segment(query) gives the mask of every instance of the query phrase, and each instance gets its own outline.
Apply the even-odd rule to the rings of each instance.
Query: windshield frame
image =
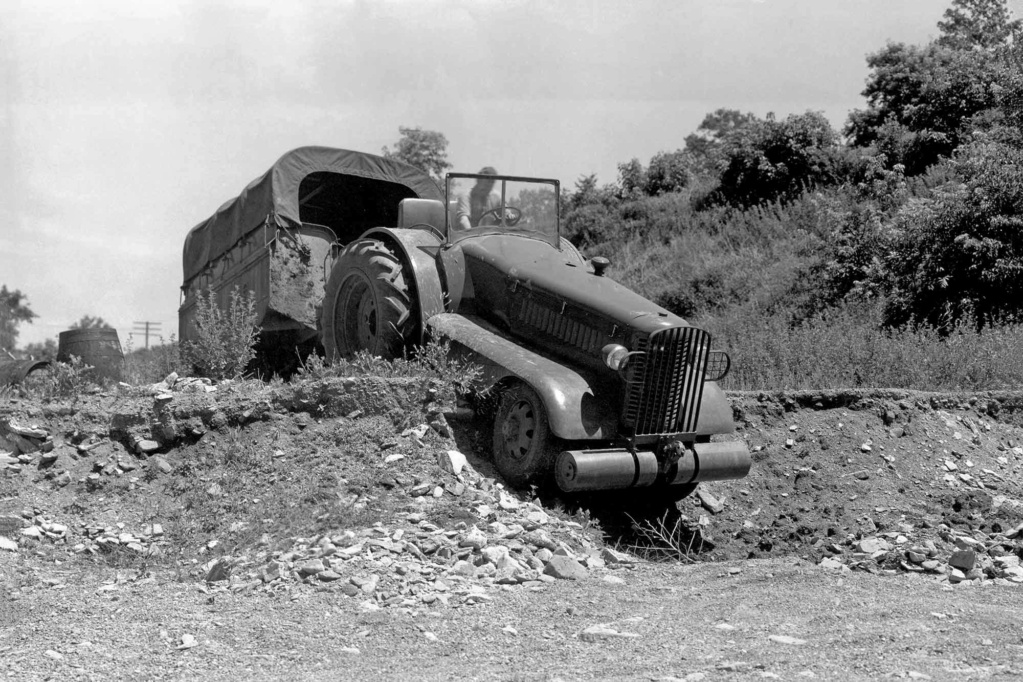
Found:
[[[444,232],[445,244],[450,244],[469,237],[494,234],[511,235],[541,240],[559,249],[561,237],[560,229],[561,209],[561,200],[560,181],[556,179],[495,174],[452,173],[445,174],[444,190],[445,202],[445,228]],[[452,181],[463,180],[489,180],[494,182],[504,202],[507,183],[512,182],[552,187],[555,195],[555,234],[551,235],[543,231],[508,228],[497,225],[473,228],[468,230],[454,228],[452,224],[454,217],[454,208],[457,204],[458,196],[452,193]]]

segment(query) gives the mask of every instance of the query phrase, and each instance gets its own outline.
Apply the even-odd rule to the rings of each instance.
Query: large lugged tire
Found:
[[[524,487],[531,483],[539,483],[549,476],[553,462],[555,446],[545,408],[539,396],[526,384],[515,384],[502,392],[494,421],[493,448],[495,465],[507,482],[516,487]]]
[[[335,263],[326,286],[321,319],[323,341],[328,362],[340,358],[350,358],[360,350],[388,359],[400,357],[413,335],[416,322],[409,284],[399,258],[380,240],[364,239],[348,244]]]

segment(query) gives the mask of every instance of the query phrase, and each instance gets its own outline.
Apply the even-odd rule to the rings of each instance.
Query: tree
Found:
[[[903,164],[909,175],[919,174],[943,157],[950,157],[971,129],[971,119],[995,105],[1000,70],[996,59],[984,52],[957,49],[940,43],[932,43],[925,47],[891,44],[882,50],[869,56],[867,61],[872,71],[863,94],[868,100],[868,109],[855,111],[850,116],[846,131],[854,145],[863,147],[873,145],[888,157],[891,164]]]
[[[640,196],[645,193],[647,181],[646,171],[638,158],[634,158],[628,162],[618,164],[618,182],[621,198],[628,200]]]
[[[420,169],[427,173],[438,185],[442,185],[444,174],[452,166],[447,160],[447,149],[448,141],[442,133],[423,129],[419,127],[411,128],[399,126],[399,133],[401,137],[392,150],[384,146],[382,152],[384,157],[398,160]]]
[[[8,290],[7,285],[1,285],[0,290],[0,351],[9,351],[14,348],[18,334],[18,325],[23,322],[31,323],[31,320],[38,316],[27,306],[27,296],[18,290]]]
[[[54,361],[56,357],[58,349],[57,343],[52,338],[48,338],[42,343],[36,342],[27,344],[19,351],[18,355],[25,359]]]
[[[79,329],[83,330],[90,329],[111,329],[115,328],[100,317],[93,317],[85,314],[79,321],[71,325],[69,329]]]
[[[866,58],[871,71],[864,94],[869,107],[851,113],[845,131],[854,145],[862,147],[873,146],[876,153],[884,153],[891,165],[902,164],[909,176],[919,174],[943,158],[949,158],[977,127],[998,116],[999,93],[1006,78],[1020,69],[1017,63],[1013,69],[1011,54],[1014,38],[1020,34],[1020,21],[1013,20],[1004,0],[954,0],[938,25],[942,36],[923,47],[892,44]]]
[[[690,157],[692,169],[705,173],[716,173],[723,160],[724,140],[733,133],[757,120],[753,113],[743,113],[737,110],[720,108],[706,115],[696,131],[685,138],[685,150]]]
[[[620,189],[612,185],[598,186],[596,174],[581,176],[575,184],[575,191],[564,195],[562,201],[563,218],[561,222],[563,235],[581,248],[592,246],[613,238],[619,227],[616,210],[620,203],[619,195]]]
[[[728,203],[739,206],[751,206],[764,202],[793,199],[806,189],[814,186],[833,183],[837,180],[840,157],[837,134],[820,112],[808,112],[800,115],[791,115],[782,121],[777,121],[771,113],[766,120],[757,120],[730,133],[725,141],[724,166],[718,191],[720,198]]]
[[[603,203],[605,197],[598,186],[596,174],[591,174],[582,176],[575,182],[575,192],[570,195],[568,203],[568,209],[571,210],[577,209],[587,205]]]
[[[971,315],[979,327],[1023,316],[1023,148],[981,137],[962,148],[948,164],[955,175],[954,181],[939,189],[931,199],[906,203],[895,221],[896,237],[887,259],[884,275],[891,298],[889,321],[898,324],[915,320],[946,328]]]
[[[681,149],[674,152],[659,152],[651,158],[646,175],[646,182],[644,187],[646,194],[653,196],[681,191],[689,184],[690,176],[690,166],[687,153]]]
[[[992,49],[1006,45],[1019,35],[1021,24],[1020,20],[1012,20],[1012,15],[1004,0],[952,0],[951,6],[944,12],[942,21],[937,24],[942,34],[937,41],[944,45],[958,49]]]

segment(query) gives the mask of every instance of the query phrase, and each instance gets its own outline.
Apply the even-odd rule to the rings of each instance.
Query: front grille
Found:
[[[678,327],[658,331],[641,341],[634,350],[643,352],[632,357],[627,371],[628,381],[623,419],[624,425],[636,435],[691,433],[696,430],[709,349],[709,335],[705,330],[689,327]]]

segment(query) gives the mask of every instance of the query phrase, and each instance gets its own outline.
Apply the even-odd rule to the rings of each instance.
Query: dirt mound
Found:
[[[704,555],[708,558],[748,558],[793,554],[818,561],[828,556],[849,565],[882,570],[901,567],[911,549],[932,541],[942,562],[956,550],[956,538],[975,538],[995,555],[1015,552],[1013,531],[1023,520],[1023,490],[1017,474],[1023,460],[1023,395],[1011,393],[955,395],[873,390],[867,391],[731,394],[740,432],[753,454],[754,463],[748,479],[700,486],[724,507],[716,514],[697,497],[682,505],[683,513],[704,517]],[[881,555],[876,547],[865,562],[861,541],[881,537],[890,548]]]
[[[1023,514],[1023,493],[1015,475],[1023,459],[1023,398],[1020,394],[944,395],[886,391],[731,394],[739,431],[753,453],[754,467],[745,480],[702,485],[697,494],[680,502],[678,526],[662,527],[660,539],[632,531],[619,496],[594,497],[585,503],[557,496],[542,501],[504,487],[488,459],[488,426],[470,418],[443,386],[424,380],[361,378],[269,385],[252,382],[214,386],[195,380],[175,380],[143,390],[87,395],[73,403],[37,403],[18,399],[0,407],[0,442],[10,454],[0,464],[0,535],[14,536],[21,552],[43,559],[98,561],[128,566],[163,565],[239,589],[272,589],[290,580],[334,584],[385,605],[446,598],[453,583],[463,583],[459,599],[477,599],[479,584],[536,585],[556,574],[605,568],[626,558],[606,548],[626,549],[639,541],[660,540],[691,560],[743,559],[794,554],[830,566],[879,571],[927,571],[949,579],[1015,576],[1016,537]]]
[[[272,386],[254,383],[212,385],[192,380],[171,382],[131,395],[96,394],[73,405],[15,402],[0,414],[0,423],[34,435],[37,442],[22,442],[4,468],[0,513],[23,551],[44,559],[96,561],[129,567],[172,566],[194,578],[235,588],[276,590],[302,579],[386,605],[481,600],[479,583],[529,587],[612,561],[628,564],[629,558],[603,552],[598,533],[506,490],[464,436],[473,429],[453,428],[447,419],[467,417],[444,386],[432,381],[369,378],[327,380]]]

